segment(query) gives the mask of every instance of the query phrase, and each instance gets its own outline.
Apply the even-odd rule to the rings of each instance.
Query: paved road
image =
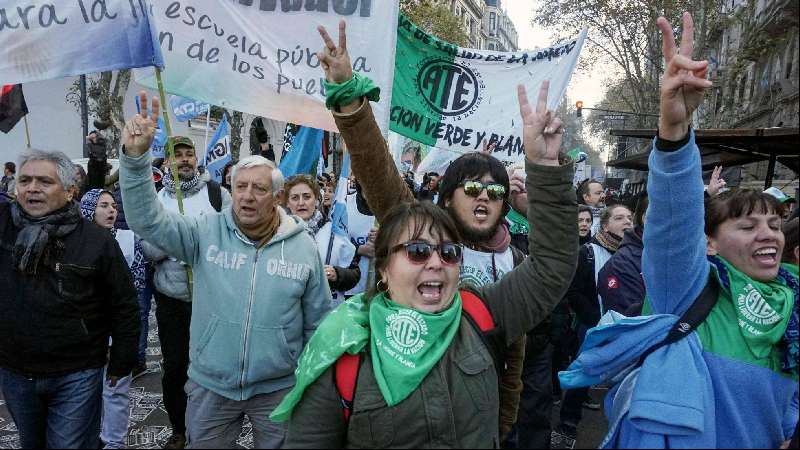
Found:
[[[171,434],[168,418],[163,405],[160,380],[160,364],[161,354],[157,334],[155,317],[151,313],[148,340],[147,361],[148,373],[133,381],[131,391],[129,431],[127,444],[129,448],[142,449],[161,448]],[[574,448],[595,448],[604,436],[607,424],[601,412],[584,409],[584,419],[579,428],[578,439]],[[0,449],[13,449],[20,447],[16,428],[5,406],[0,392]],[[246,423],[243,432],[237,441],[237,448],[252,448],[253,439],[250,424]],[[592,395],[594,399],[600,401],[605,391],[593,391]],[[554,408],[554,424],[558,423],[558,408]]]

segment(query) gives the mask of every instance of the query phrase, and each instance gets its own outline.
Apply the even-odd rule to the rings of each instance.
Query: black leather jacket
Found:
[[[81,221],[75,230],[61,241],[63,248],[62,256],[48,266],[43,266],[35,277],[16,270],[13,261],[13,247],[19,230],[13,223],[9,203],[0,203],[0,367],[31,377],[58,376],[77,371],[101,367],[109,362],[108,375],[123,377],[130,373],[135,364],[140,330],[137,294],[125,259],[114,237],[106,230],[85,220]],[[109,360],[109,335],[113,340]]]

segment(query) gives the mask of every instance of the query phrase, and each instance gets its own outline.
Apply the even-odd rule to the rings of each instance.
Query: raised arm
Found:
[[[364,87],[366,81],[358,82],[354,77],[346,43],[345,21],[339,23],[339,42],[337,47],[324,27],[319,26],[319,32],[324,42],[324,49],[318,54],[328,82],[340,85],[348,84],[349,95],[335,95],[328,89],[328,105],[333,108],[334,119],[347,147],[350,157],[352,171],[363,188],[363,194],[370,208],[380,223],[391,208],[401,202],[414,202],[415,198],[396,168],[387,144],[374,118]]]
[[[535,111],[529,104],[524,86],[518,86],[520,109],[524,127],[523,131],[526,156],[526,186],[528,194],[529,246],[530,257],[498,282],[484,287],[479,292],[487,303],[508,344],[531,329],[547,316],[562,298],[572,278],[575,268],[578,245],[576,201],[572,184],[574,170],[572,162],[563,165],[559,164],[558,157],[562,139],[561,121],[547,110],[547,94],[550,82],[545,81],[541,86]]]
[[[152,114],[147,113],[147,95],[143,91],[140,95],[141,112],[128,121],[123,131],[124,152],[120,153],[120,185],[128,224],[135,233],[177,259],[192,264],[198,252],[198,224],[196,218],[188,217],[166,210],[158,200],[152,179],[150,147],[155,131],[156,122],[159,112],[159,104],[157,98],[152,99]]]
[[[700,156],[690,126],[693,113],[702,100],[704,91],[712,85],[706,78],[708,61],[693,61],[691,57],[693,49],[693,23],[690,13],[684,13],[681,47],[677,49],[673,32],[669,23],[662,16],[657,22],[664,39],[663,47],[666,69],[660,88],[660,105],[659,132],[649,159],[648,191],[650,198],[644,235],[644,248],[642,262],[642,271],[650,304],[654,313],[682,314],[691,304],[706,284],[709,271],[705,249],[703,186]]]

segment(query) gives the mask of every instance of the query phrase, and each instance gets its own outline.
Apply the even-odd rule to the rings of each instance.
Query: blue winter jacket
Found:
[[[294,371],[302,349],[330,307],[331,295],[315,242],[306,232],[302,221],[276,208],[281,217],[276,235],[260,250],[236,227],[230,206],[219,213],[189,217],[165,210],[157,199],[150,166],[150,152],[137,158],[120,155],[120,181],[129,226],[140,236],[193,268],[193,304],[190,331],[190,379],[203,387],[232,400],[245,400],[259,394],[275,392],[295,385]]]

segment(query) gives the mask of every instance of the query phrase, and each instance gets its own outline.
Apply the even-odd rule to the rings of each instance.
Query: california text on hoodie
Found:
[[[278,391],[294,385],[294,373],[301,350],[330,306],[331,296],[316,245],[302,222],[287,215],[281,208],[277,208],[281,221],[276,235],[259,250],[237,227],[229,207],[218,213],[208,213],[193,217],[166,210],[157,200],[150,174],[150,152],[136,158],[121,155],[121,186],[131,228],[144,238],[191,265],[194,275],[193,305],[190,334],[190,357],[189,378],[201,386],[231,400],[245,400],[259,394]]]

